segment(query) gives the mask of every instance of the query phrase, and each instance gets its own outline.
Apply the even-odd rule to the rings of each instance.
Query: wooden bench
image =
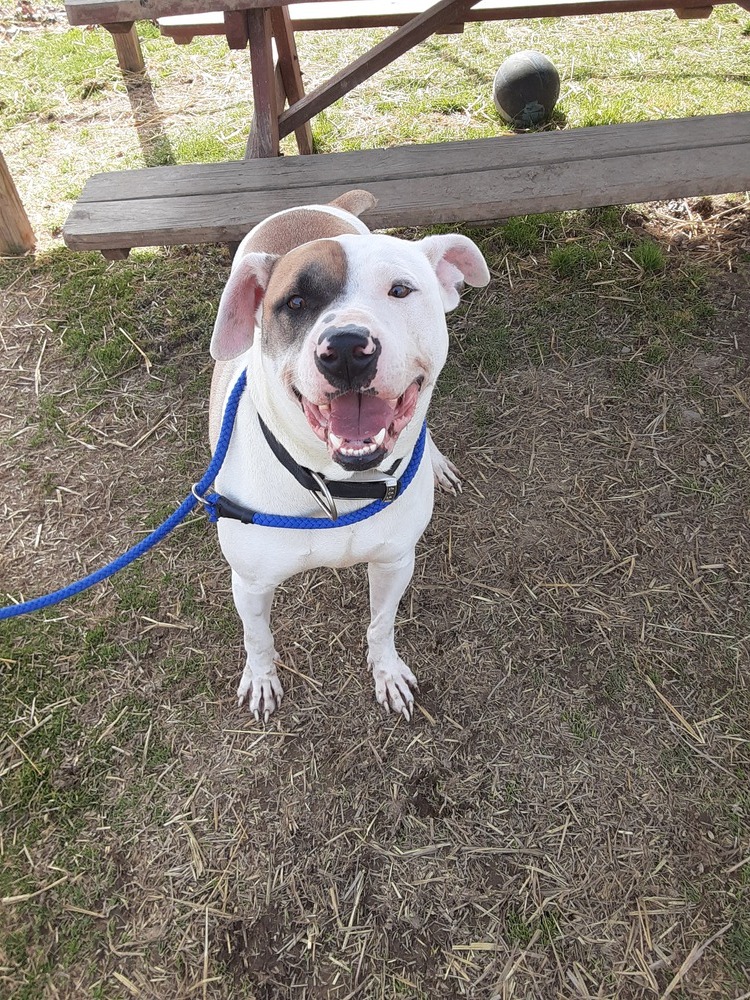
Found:
[[[750,188],[750,112],[674,120],[656,121],[365,151],[202,165],[151,168],[95,175],[88,181],[63,230],[64,240],[72,250],[100,250],[106,257],[125,257],[130,247],[239,241],[255,223],[276,211],[301,204],[326,202],[352,187],[366,188],[378,198],[378,205],[363,218],[373,228],[488,221],[524,214],[740,191]]]

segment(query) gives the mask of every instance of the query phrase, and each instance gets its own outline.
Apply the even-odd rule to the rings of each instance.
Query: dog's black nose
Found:
[[[359,389],[367,386],[375,376],[380,345],[370,336],[370,332],[364,327],[350,325],[326,330],[319,341],[315,357],[316,366],[332,385],[344,389]]]

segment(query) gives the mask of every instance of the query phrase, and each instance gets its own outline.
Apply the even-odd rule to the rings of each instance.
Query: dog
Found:
[[[349,191],[329,204],[279,211],[254,228],[239,245],[219,304],[210,350],[215,362],[209,406],[209,436],[214,452],[228,395],[243,370],[248,375],[226,457],[215,484],[231,516],[218,517],[219,546],[231,568],[233,597],[243,625],[246,662],[237,693],[238,703],[266,722],[284,697],[269,619],[275,588],[293,574],[319,567],[368,566],[371,618],[367,633],[367,650],[378,703],[410,720],[418,681],[396,651],[394,630],[397,607],[413,575],[416,544],[431,518],[435,482],[450,490],[460,486],[456,470],[422,429],[435,383],[448,355],[447,312],[457,307],[465,283],[479,288],[489,282],[488,268],[478,247],[462,234],[433,235],[414,242],[371,232],[358,216],[377,202],[367,191]],[[303,518],[319,515],[330,531],[246,523],[254,511]],[[337,526],[335,521],[367,506],[375,502],[379,512],[356,523]],[[374,489],[380,501],[369,501]]]

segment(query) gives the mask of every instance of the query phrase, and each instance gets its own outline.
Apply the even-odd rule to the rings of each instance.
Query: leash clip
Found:
[[[332,521],[337,520],[338,516],[337,508],[334,500],[323,477],[313,470],[307,470],[316,483],[322,495],[321,497],[316,490],[310,490],[311,494],[322,510]]]

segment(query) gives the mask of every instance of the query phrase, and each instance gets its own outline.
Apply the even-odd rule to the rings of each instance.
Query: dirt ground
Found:
[[[11,632],[2,654],[16,713],[6,720],[7,773],[27,779],[8,784],[3,806],[5,853],[22,848],[12,898],[62,880],[41,896],[3,907],[6,943],[25,933],[23,949],[7,948],[4,973],[11,985],[36,967],[38,996],[446,997],[738,997],[748,995],[748,586],[750,212],[730,208],[731,224],[702,222],[700,239],[673,240],[671,267],[713,253],[712,318],[663,362],[624,382],[617,371],[637,353],[581,353],[571,330],[549,330],[552,345],[543,362],[519,354],[494,378],[468,364],[472,334],[501,295],[511,318],[536,308],[533,288],[509,271],[469,299],[454,321],[450,382],[434,402],[435,437],[460,464],[466,486],[460,498],[440,497],[399,622],[400,649],[421,680],[414,723],[380,715],[364,663],[365,573],[313,574],[283,589],[274,617],[288,697],[266,728],[236,708],[233,693],[241,665],[239,629],[212,529],[197,519],[128,575]],[[3,471],[14,486],[4,501],[3,589],[37,594],[114,555],[177,500],[205,459],[205,346],[182,342],[148,369],[140,356],[115,388],[83,407],[69,356],[44,334],[46,289],[31,269],[3,292],[16,317],[3,332]],[[219,288],[223,252],[190,251],[179,263]],[[33,395],[35,380],[59,403],[56,422],[41,425]],[[41,721],[57,735],[24,752],[21,737]],[[660,232],[657,212],[632,221]],[[144,353],[158,357],[157,332]]]

